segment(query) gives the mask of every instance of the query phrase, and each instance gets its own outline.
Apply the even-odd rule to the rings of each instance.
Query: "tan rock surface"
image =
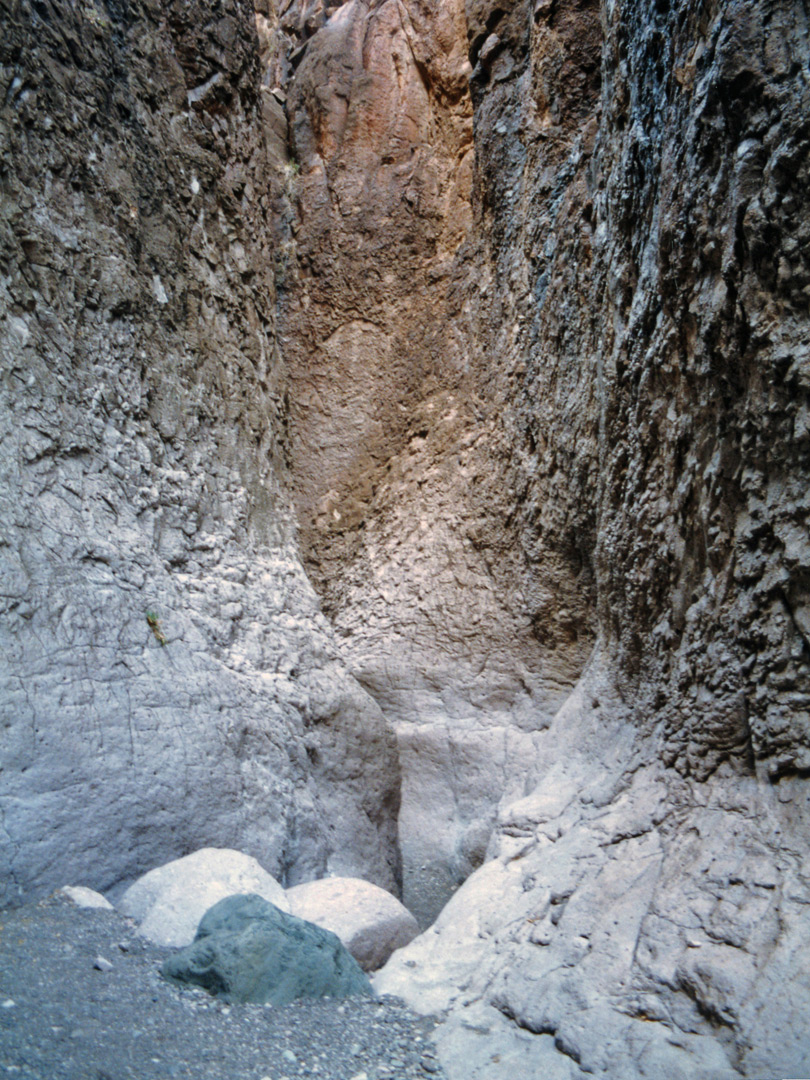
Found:
[[[295,210],[290,235],[298,269],[281,283],[280,330],[290,374],[292,463],[305,564],[342,639],[342,655],[397,729],[402,773],[400,828],[405,903],[426,926],[453,891],[482,860],[498,802],[505,791],[522,793],[534,759],[534,734],[547,725],[582,670],[592,639],[590,568],[574,552],[552,550],[546,561],[548,580],[538,586],[524,571],[505,412],[473,370],[478,297],[491,277],[486,260],[471,262],[473,138],[467,82],[469,72],[463,4],[349,4],[304,39],[287,104],[298,172],[291,195]]]

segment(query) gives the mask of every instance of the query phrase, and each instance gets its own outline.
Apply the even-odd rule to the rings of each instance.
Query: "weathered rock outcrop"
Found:
[[[399,827],[405,899],[424,924],[477,866],[434,927],[395,958],[376,980],[420,1007],[449,1009],[442,1039],[447,1072],[460,1078],[807,1075],[807,942],[810,929],[807,774],[810,769],[809,319],[810,61],[807,12],[800,0],[640,0],[262,1],[254,39],[243,4],[226,18],[198,5],[79,10],[6,0],[2,94],[6,137],[2,291],[3,431],[4,744],[1,837],[13,880],[31,889],[71,878],[101,885],[205,842],[238,845],[290,883],[331,870],[393,880],[397,765],[382,713],[396,727],[403,784]],[[287,452],[305,565],[340,640],[336,645],[298,560],[284,481]],[[287,384],[273,346],[275,300]],[[89,873],[95,847],[105,852],[103,873]],[[283,164],[288,121],[293,163]]]
[[[290,884],[331,870],[364,876],[395,889],[398,873],[395,829],[398,789],[396,750],[377,706],[347,673],[298,559],[284,476],[285,384],[274,339],[272,204],[282,185],[275,114],[260,94],[258,47],[250,6],[195,3],[82,4],[3,0],[0,81],[0,445],[0,905],[75,879],[102,888],[204,845],[237,846]]]
[[[803,5],[786,0],[760,4],[469,2],[464,6],[474,111],[473,229],[431,285],[414,327],[431,326],[430,347],[443,366],[408,399],[397,374],[405,352],[388,353],[381,343],[405,331],[389,298],[421,287],[434,255],[413,272],[409,234],[391,213],[341,202],[342,182],[403,144],[399,131],[350,123],[370,91],[375,27],[427,9],[416,2],[364,4],[354,0],[309,40],[288,101],[295,132],[332,132],[319,143],[300,136],[299,280],[287,287],[282,325],[308,346],[307,364],[291,365],[293,396],[304,395],[292,437],[307,557],[352,664],[398,726],[403,768],[402,838],[407,902],[425,918],[457,871],[479,859],[492,792],[504,788],[489,862],[469,880],[435,928],[397,957],[378,982],[426,1008],[451,1007],[444,1052],[458,1076],[661,1076],[798,1075],[810,1069],[802,1011],[806,1009],[808,675],[808,262],[808,26]],[[364,43],[363,68],[341,66],[341,90],[317,111],[310,86],[339,85],[325,63],[336,41]],[[405,431],[383,420],[381,440],[362,423],[345,435],[364,378],[374,410],[402,403]],[[408,70],[437,109],[440,81],[417,58],[400,68],[388,92],[404,101]],[[364,256],[365,238],[385,228],[388,278],[378,282]],[[366,462],[357,471],[333,438],[310,452],[305,444],[322,419]],[[462,6],[444,6],[423,24],[425,54],[441,55],[437,25]],[[345,254],[320,279],[318,257],[332,245]],[[432,159],[444,156],[446,125],[433,124]],[[495,735],[500,756],[488,762],[482,737]],[[423,811],[451,810],[431,832]]]
[[[520,795],[536,754],[535,733],[547,725],[580,674],[591,645],[590,567],[565,554],[566,539],[542,554],[548,574],[541,586],[524,572],[504,415],[488,384],[511,359],[501,354],[477,375],[484,354],[475,342],[491,275],[488,256],[475,248],[471,203],[474,153],[464,6],[460,1],[435,5],[412,1],[346,4],[322,26],[287,19],[301,40],[287,102],[297,174],[292,184],[289,247],[295,256],[280,287],[280,330],[291,379],[291,453],[305,564],[342,639],[342,653],[397,729],[403,781],[400,820],[404,901],[425,926],[484,856],[497,802],[507,790]]]

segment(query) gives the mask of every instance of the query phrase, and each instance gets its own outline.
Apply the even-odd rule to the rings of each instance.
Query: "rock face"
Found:
[[[808,1075],[808,772],[810,768],[810,263],[810,53],[807,13],[800,0],[570,0],[350,0],[346,3],[261,0],[255,37],[243,3],[225,15],[196,3],[99,8],[3,0],[3,164],[2,409],[3,752],[0,833],[6,899],[73,878],[102,886],[202,844],[238,844],[287,885],[336,871],[396,886],[396,819],[406,904],[426,926],[461,880],[468,879],[434,927],[391,961],[378,980],[419,1006],[448,1009],[442,1044],[447,1069],[458,1079]],[[301,556],[338,638],[323,617],[298,557],[290,495],[300,524]]]
[[[581,671],[590,648],[589,567],[561,568],[545,586],[568,607],[566,628],[536,633],[536,612],[525,593],[538,587],[522,574],[516,519],[509,511],[508,442],[488,389],[471,378],[479,297],[491,275],[487,258],[473,259],[471,235],[474,152],[464,5],[458,0],[438,5],[409,1],[346,4],[322,26],[299,32],[301,54],[287,99],[293,151],[300,170],[292,186],[290,238],[297,259],[280,286],[280,331],[290,374],[292,464],[305,565],[342,640],[342,653],[397,730],[402,776],[399,836],[403,861],[403,900],[425,926],[455,889],[483,859],[497,804],[506,790],[520,795],[536,754],[535,732],[547,725]]]
[[[194,943],[171,957],[160,969],[166,977],[180,983],[198,985],[233,1002],[269,1003],[281,1006],[303,997],[336,999],[372,993],[368,979],[337,937],[328,931],[283,912],[258,895],[229,896],[214,906],[201,921]]]
[[[394,896],[373,884],[359,879],[339,878],[327,878],[293,887],[286,894],[290,912],[298,917],[334,932],[365,971],[375,971],[387,961],[395,950],[408,944],[420,931],[414,917]]]
[[[282,188],[278,135],[262,91],[252,11],[248,6],[141,2],[126,7],[3,0],[0,57],[0,447],[0,905],[41,893],[72,878],[103,889],[203,845],[238,846],[287,884],[331,871],[359,874],[396,889],[397,757],[379,707],[348,674],[298,559],[285,477],[286,388],[274,338],[273,200]]]
[[[294,458],[306,559],[354,670],[397,724],[403,773],[401,828],[406,903],[426,922],[457,877],[481,860],[497,799],[497,823],[486,857],[433,930],[394,958],[379,983],[426,1007],[451,1008],[444,1044],[447,1067],[458,1077],[555,1076],[746,1076],[807,1074],[810,1053],[799,1013],[808,1007],[802,943],[807,939],[807,764],[810,696],[808,460],[808,34],[805,8],[792,0],[759,4],[472,2],[431,12],[416,2],[364,4],[357,0],[307,38],[287,104],[302,171],[297,185],[299,276],[282,294],[281,323],[290,339]],[[472,227],[451,255],[433,257],[415,217],[412,232],[380,201],[358,197],[360,172],[376,177],[404,144],[415,157],[421,141],[391,126],[356,123],[372,91],[389,116],[375,65],[375,27],[421,12],[420,49],[399,63],[387,92],[401,102],[421,92],[431,104],[430,161],[443,161],[464,100],[451,102],[422,56],[460,56],[454,44],[442,49],[439,25],[463,17],[470,71],[475,163],[470,196]],[[427,283],[420,309],[399,321],[394,299]],[[426,327],[431,337],[412,365],[406,341]],[[435,208],[452,189],[449,171],[438,180]],[[338,44],[348,60],[338,75],[328,64]],[[386,240],[377,262],[365,260],[381,230]],[[355,404],[363,380],[373,389],[365,410]],[[401,428],[387,417],[389,402],[402,404]],[[404,392],[403,362],[419,389]],[[309,447],[315,431],[339,433]]]
[[[248,894],[258,895],[283,911],[290,911],[283,888],[252,858],[236,851],[208,848],[147,872],[127,889],[117,904],[119,911],[139,922],[139,933],[159,945],[178,947],[188,945],[193,941],[203,915],[219,901],[231,895]]]

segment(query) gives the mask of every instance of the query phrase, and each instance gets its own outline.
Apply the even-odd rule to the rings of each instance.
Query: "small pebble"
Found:
[[[102,956],[97,956],[94,963],[94,968],[103,972],[109,972],[113,970],[113,964],[107,959]]]
[[[285,1060],[290,1063],[295,1063],[297,1060],[296,1055],[288,1048],[283,1051],[282,1056]]]
[[[2,1002],[2,1008],[7,1009],[13,1008],[16,1004],[13,999],[7,999]]]

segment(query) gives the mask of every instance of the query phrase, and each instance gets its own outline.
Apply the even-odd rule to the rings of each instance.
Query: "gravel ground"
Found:
[[[444,1077],[430,1044],[434,1021],[413,1014],[394,998],[303,1001],[284,1007],[224,1004],[200,990],[180,990],[159,977],[159,966],[171,950],[158,948],[135,936],[133,923],[114,912],[80,909],[59,896],[22,908],[0,911],[0,1075],[28,1080],[292,1080],[307,1076],[323,1080],[423,1080]]]

